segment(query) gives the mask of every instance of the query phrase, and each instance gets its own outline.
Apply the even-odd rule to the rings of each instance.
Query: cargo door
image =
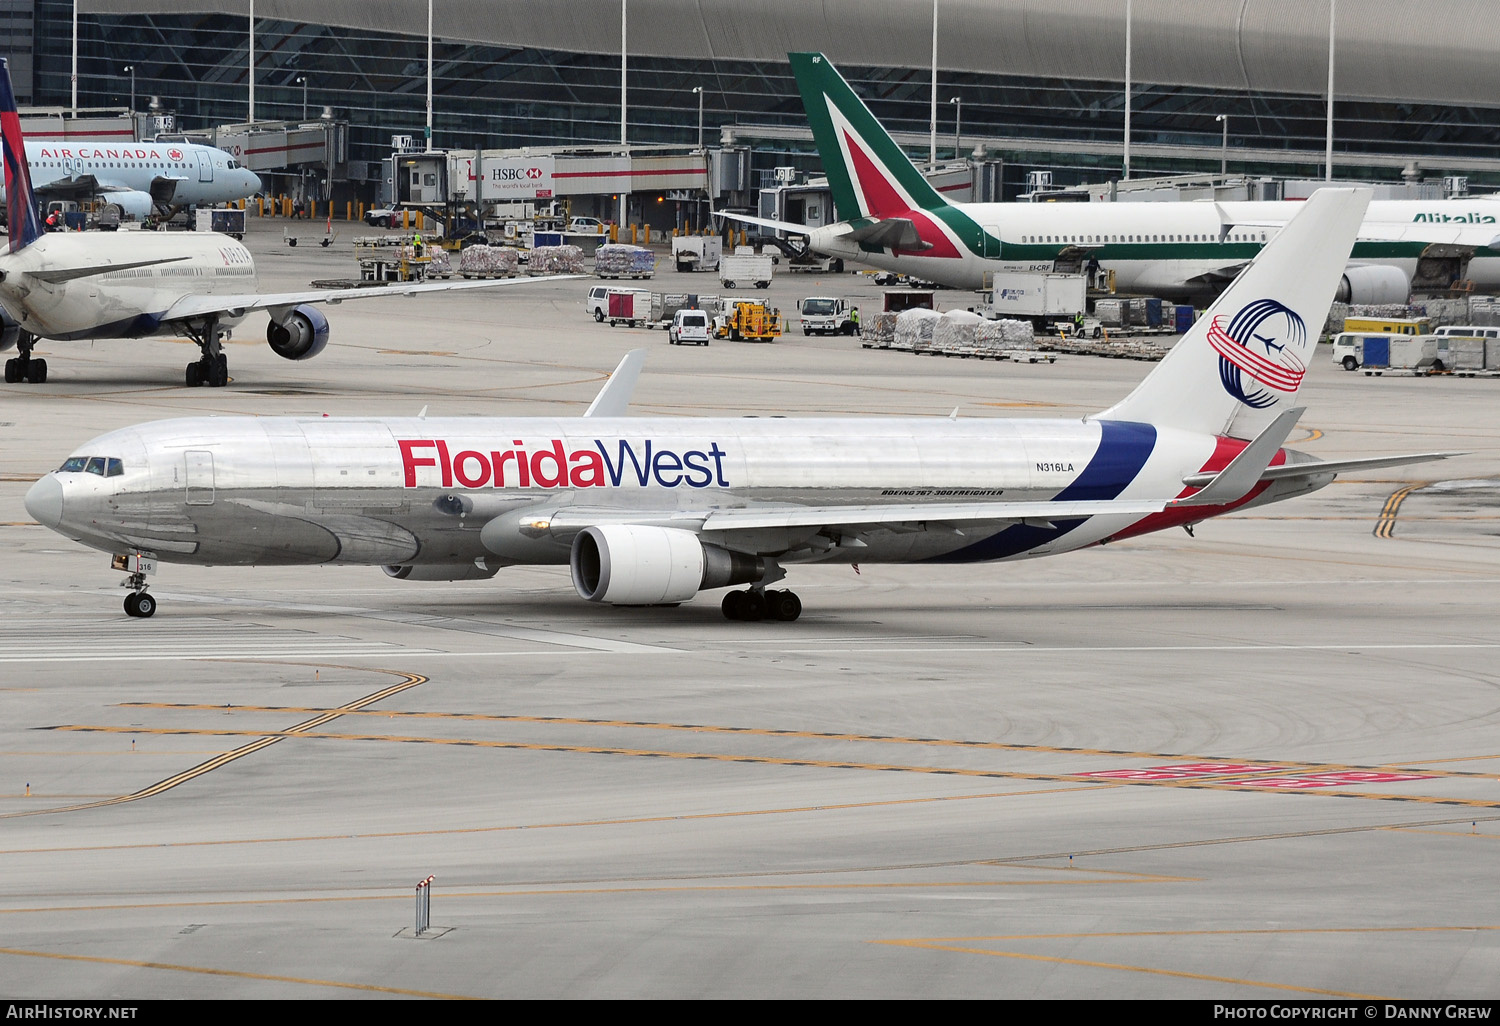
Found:
[[[213,455],[209,450],[185,450],[184,457],[185,502],[189,505],[212,505],[215,500],[215,489]]]

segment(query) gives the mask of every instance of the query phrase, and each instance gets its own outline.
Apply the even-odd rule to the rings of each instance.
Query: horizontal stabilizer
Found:
[[[1331,461],[1312,461],[1269,467],[1259,476],[1261,481],[1353,473],[1441,460],[1467,454],[1459,451],[1452,451]],[[1192,474],[1183,478],[1183,484],[1190,487],[1199,487],[1212,481],[1218,475],[1214,473]]]
[[[1229,504],[1242,499],[1254,489],[1305,410],[1299,406],[1282,412],[1222,470],[1217,473],[1195,494],[1172,502],[1173,507]]]
[[[713,211],[712,216],[723,218],[797,235],[808,236],[812,230],[812,226],[798,223],[781,221],[742,214],[720,211]]]
[[[923,241],[913,221],[903,218],[890,218],[875,221],[855,228],[846,235],[847,239],[869,246],[895,250],[918,251],[932,248],[933,244]]]
[[[27,277],[50,284],[58,284],[87,277],[118,271],[178,262],[189,259],[188,255],[175,257],[129,262],[92,265],[77,267],[27,272]]]

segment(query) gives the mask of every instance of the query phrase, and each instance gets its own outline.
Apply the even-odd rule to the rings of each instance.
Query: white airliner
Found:
[[[785,576],[784,564],[993,561],[1052,554],[1176,526],[1306,493],[1330,483],[1336,474],[1443,458],[1441,453],[1324,462],[1281,448],[1302,411],[1294,403],[1368,200],[1368,191],[1324,190],[1316,194],[1141,384],[1111,410],[1081,419],[626,417],[624,411],[644,354],[630,353],[581,418],[197,418],[160,421],[108,433],[85,443],[28,491],[24,505],[37,521],[74,540],[107,551],[128,577],[127,613],[149,617],[157,607],[145,581],[161,562],[207,565],[365,563],[405,580],[481,580],[512,564],[570,564],[574,588],[583,599],[629,605],[682,603],[705,589],[750,585],[726,595],[722,610],[730,619],[796,619],[802,604],[793,592],[768,588]]]
[[[1302,206],[1302,202],[1034,203],[950,203],[933,189],[822,53],[791,53],[789,57],[841,222],[817,227],[724,212],[721,216],[808,238],[810,250],[963,289],[983,288],[986,274],[1005,271],[1050,271],[1061,265],[1082,266],[1091,255],[1103,269],[1114,270],[1119,291],[1187,298],[1216,295]],[[1337,289],[1337,299],[1354,303],[1405,303],[1414,285],[1441,291],[1460,278],[1483,290],[1500,287],[1500,200],[1438,201],[1379,201],[1371,203]]]
[[[37,338],[60,340],[139,338],[156,335],[187,335],[199,345],[202,357],[186,367],[186,384],[220,386],[229,383],[228,366],[220,341],[226,332],[254,310],[268,311],[267,340],[275,354],[294,361],[315,357],[328,343],[329,325],[317,304],[423,292],[510,285],[527,279],[422,283],[275,294],[257,294],[254,261],[247,249],[229,236],[211,233],[91,232],[41,232],[6,60],[0,59],[0,145],[3,152],[9,235],[8,255],[0,255],[0,352],[18,345],[20,355],[5,362],[4,381],[42,383],[47,377],[47,360],[31,356]]]
[[[231,154],[211,146],[183,143],[107,143],[27,140],[25,150],[35,197],[45,203],[52,200],[76,201],[99,199],[118,214],[143,219],[155,212],[166,214],[191,206],[223,204],[250,197],[261,189],[260,177],[240,165]]]

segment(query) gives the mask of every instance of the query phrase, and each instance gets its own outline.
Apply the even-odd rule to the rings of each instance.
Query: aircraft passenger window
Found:
[[[83,472],[88,461],[88,457],[74,456],[67,459],[57,472]]]
[[[104,458],[98,457],[90,457],[84,471],[100,476],[105,476],[106,462]]]
[[[107,469],[105,477],[123,476],[123,464],[122,460],[115,458],[109,458],[107,462]]]

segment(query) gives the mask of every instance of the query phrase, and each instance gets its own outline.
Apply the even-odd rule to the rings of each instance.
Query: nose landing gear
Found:
[[[157,610],[157,601],[148,593],[146,577],[156,571],[156,559],[139,553],[113,556],[111,565],[113,569],[124,571],[129,575],[121,586],[131,590],[123,602],[125,613],[134,618],[150,618]]]
[[[775,620],[787,622],[797,620],[802,610],[802,605],[798,596],[790,590],[779,590],[750,588],[743,591],[731,591],[725,595],[720,608],[727,619],[743,621]]]

